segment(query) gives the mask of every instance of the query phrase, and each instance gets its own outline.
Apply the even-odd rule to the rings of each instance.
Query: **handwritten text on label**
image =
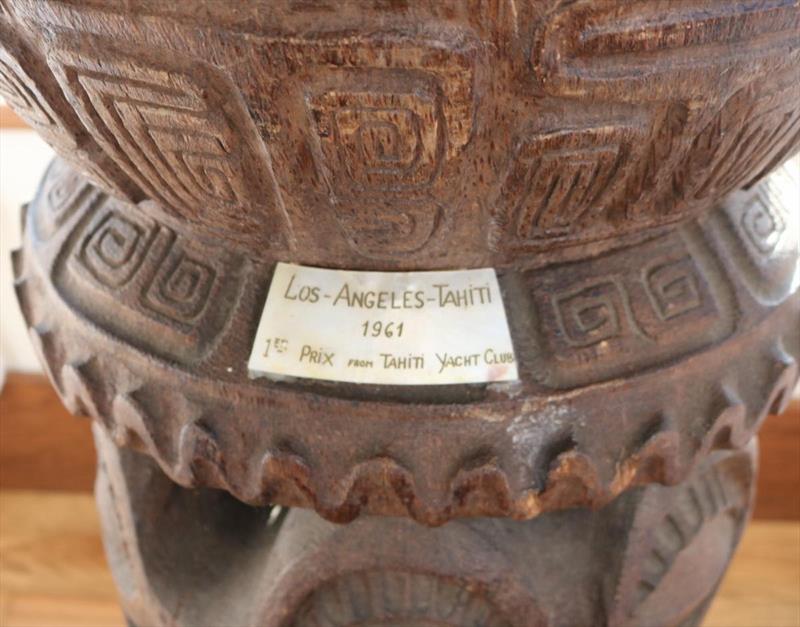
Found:
[[[276,267],[248,364],[251,376],[288,376],[358,383],[398,385],[453,384],[517,380],[517,366],[498,283],[493,269],[399,273],[330,270],[280,263]]]

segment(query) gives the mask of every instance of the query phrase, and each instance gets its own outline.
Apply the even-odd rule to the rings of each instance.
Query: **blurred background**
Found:
[[[91,492],[96,467],[88,420],[70,416],[59,403],[36,358],[14,296],[10,251],[20,245],[20,206],[30,200],[53,153],[50,148],[0,101],[0,627],[125,625],[117,605],[115,589],[104,560]],[[708,627],[800,627],[800,402],[797,395],[784,415],[770,418],[761,432],[761,465],[754,524],[749,527],[739,551],[704,624]],[[800,188],[796,206],[800,212]]]
[[[0,101],[0,300],[3,306],[0,321],[0,382],[3,371],[40,372],[40,368],[27,338],[27,332],[21,315],[14,305],[13,279],[11,270],[9,252],[21,244],[20,206],[31,199],[46,166],[53,157],[53,151]]]

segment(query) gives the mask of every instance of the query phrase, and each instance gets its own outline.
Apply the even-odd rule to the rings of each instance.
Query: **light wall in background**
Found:
[[[19,311],[13,289],[13,276],[10,260],[10,252],[21,244],[20,208],[22,204],[31,201],[46,167],[53,156],[53,151],[33,131],[20,129],[2,129],[0,133],[0,381],[4,370],[39,372],[41,368],[31,345],[26,326]]]

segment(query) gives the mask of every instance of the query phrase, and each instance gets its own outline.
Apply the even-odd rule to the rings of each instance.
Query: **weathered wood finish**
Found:
[[[83,418],[71,416],[44,375],[12,372],[7,377],[0,398],[0,466],[0,491],[72,492],[80,500],[80,493],[90,492],[94,485],[97,463],[90,423]],[[800,399],[795,396],[782,414],[768,417],[758,432],[759,464],[757,478],[756,501],[752,518],[757,521],[800,521],[800,499],[791,497],[800,493]],[[747,361],[745,354],[738,359]]]
[[[797,373],[800,298],[792,292],[797,260],[798,212],[781,204],[782,193],[797,183],[786,168],[752,190],[735,195],[708,218],[694,221],[652,239],[576,263],[502,273],[501,280],[521,375],[520,383],[414,388],[309,382],[268,383],[248,379],[246,363],[271,271],[270,266],[230,253],[224,244],[200,244],[96,189],[59,161],[50,169],[27,214],[27,246],[14,259],[20,303],[45,366],[68,408],[93,417],[107,428],[116,442],[149,453],[173,480],[185,486],[203,485],[224,488],[247,503],[311,507],[335,522],[349,521],[361,513],[409,516],[432,526],[460,516],[488,515],[529,518],[549,510],[578,506],[602,507],[630,486],[656,481],[674,483],[684,480],[696,463],[715,448],[745,445],[767,414],[787,405]],[[179,291],[185,279],[194,291]]]
[[[735,544],[751,503],[753,437],[766,414],[787,405],[800,357],[797,174],[785,168],[758,182],[800,146],[800,5],[791,0],[589,2],[482,0],[431,2],[133,2],[0,0],[0,88],[16,111],[65,157],[51,166],[25,218],[25,245],[13,258],[20,304],[49,375],[70,410],[93,417],[103,465],[97,483],[109,549],[127,612],[144,624],[690,625],[698,623]],[[518,383],[412,388],[248,379],[246,361],[275,260],[364,269],[497,268],[522,376]],[[297,509],[267,526],[270,505],[311,508],[334,523],[358,520],[342,530]]]
[[[116,447],[100,427],[94,428],[100,463],[97,491],[107,551],[129,616],[138,625],[170,624],[340,626],[360,624],[486,626],[596,625],[694,625],[702,617],[739,539],[751,507],[755,441],[746,450],[713,452],[680,486],[635,488],[596,514],[583,509],[548,514],[527,522],[484,518],[459,520],[439,528],[425,528],[405,519],[364,517],[346,526],[333,525],[303,509],[247,508],[218,490],[183,490],[167,479],[153,462],[140,454]],[[232,578],[240,582],[236,596],[228,590]],[[617,540],[614,546],[599,540],[609,534]]]
[[[579,257],[700,214],[724,194],[747,185],[797,148],[800,141],[800,10],[793,0],[589,2],[497,0],[302,2],[135,2],[4,0],[2,92],[18,112],[62,153],[104,184],[136,201],[155,200],[142,210],[214,239],[225,236],[228,247],[266,261],[289,258],[311,264],[373,268],[540,265],[559,257]]]

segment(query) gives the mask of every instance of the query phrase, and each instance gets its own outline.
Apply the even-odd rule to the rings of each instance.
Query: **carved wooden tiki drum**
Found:
[[[59,152],[26,212],[24,247],[14,255],[19,303],[52,382],[71,411],[92,417],[99,461],[97,493],[108,556],[130,624],[144,626],[347,625],[681,626],[699,624],[737,543],[752,507],[757,430],[767,413],[780,411],[796,382],[800,340],[798,168],[780,166],[800,145],[800,7],[796,0],[190,0],[0,0],[0,90],[11,106]],[[294,377],[251,378],[248,361],[277,262],[356,271],[406,272],[490,268],[496,273],[517,367],[517,380],[428,385],[368,384]]]

